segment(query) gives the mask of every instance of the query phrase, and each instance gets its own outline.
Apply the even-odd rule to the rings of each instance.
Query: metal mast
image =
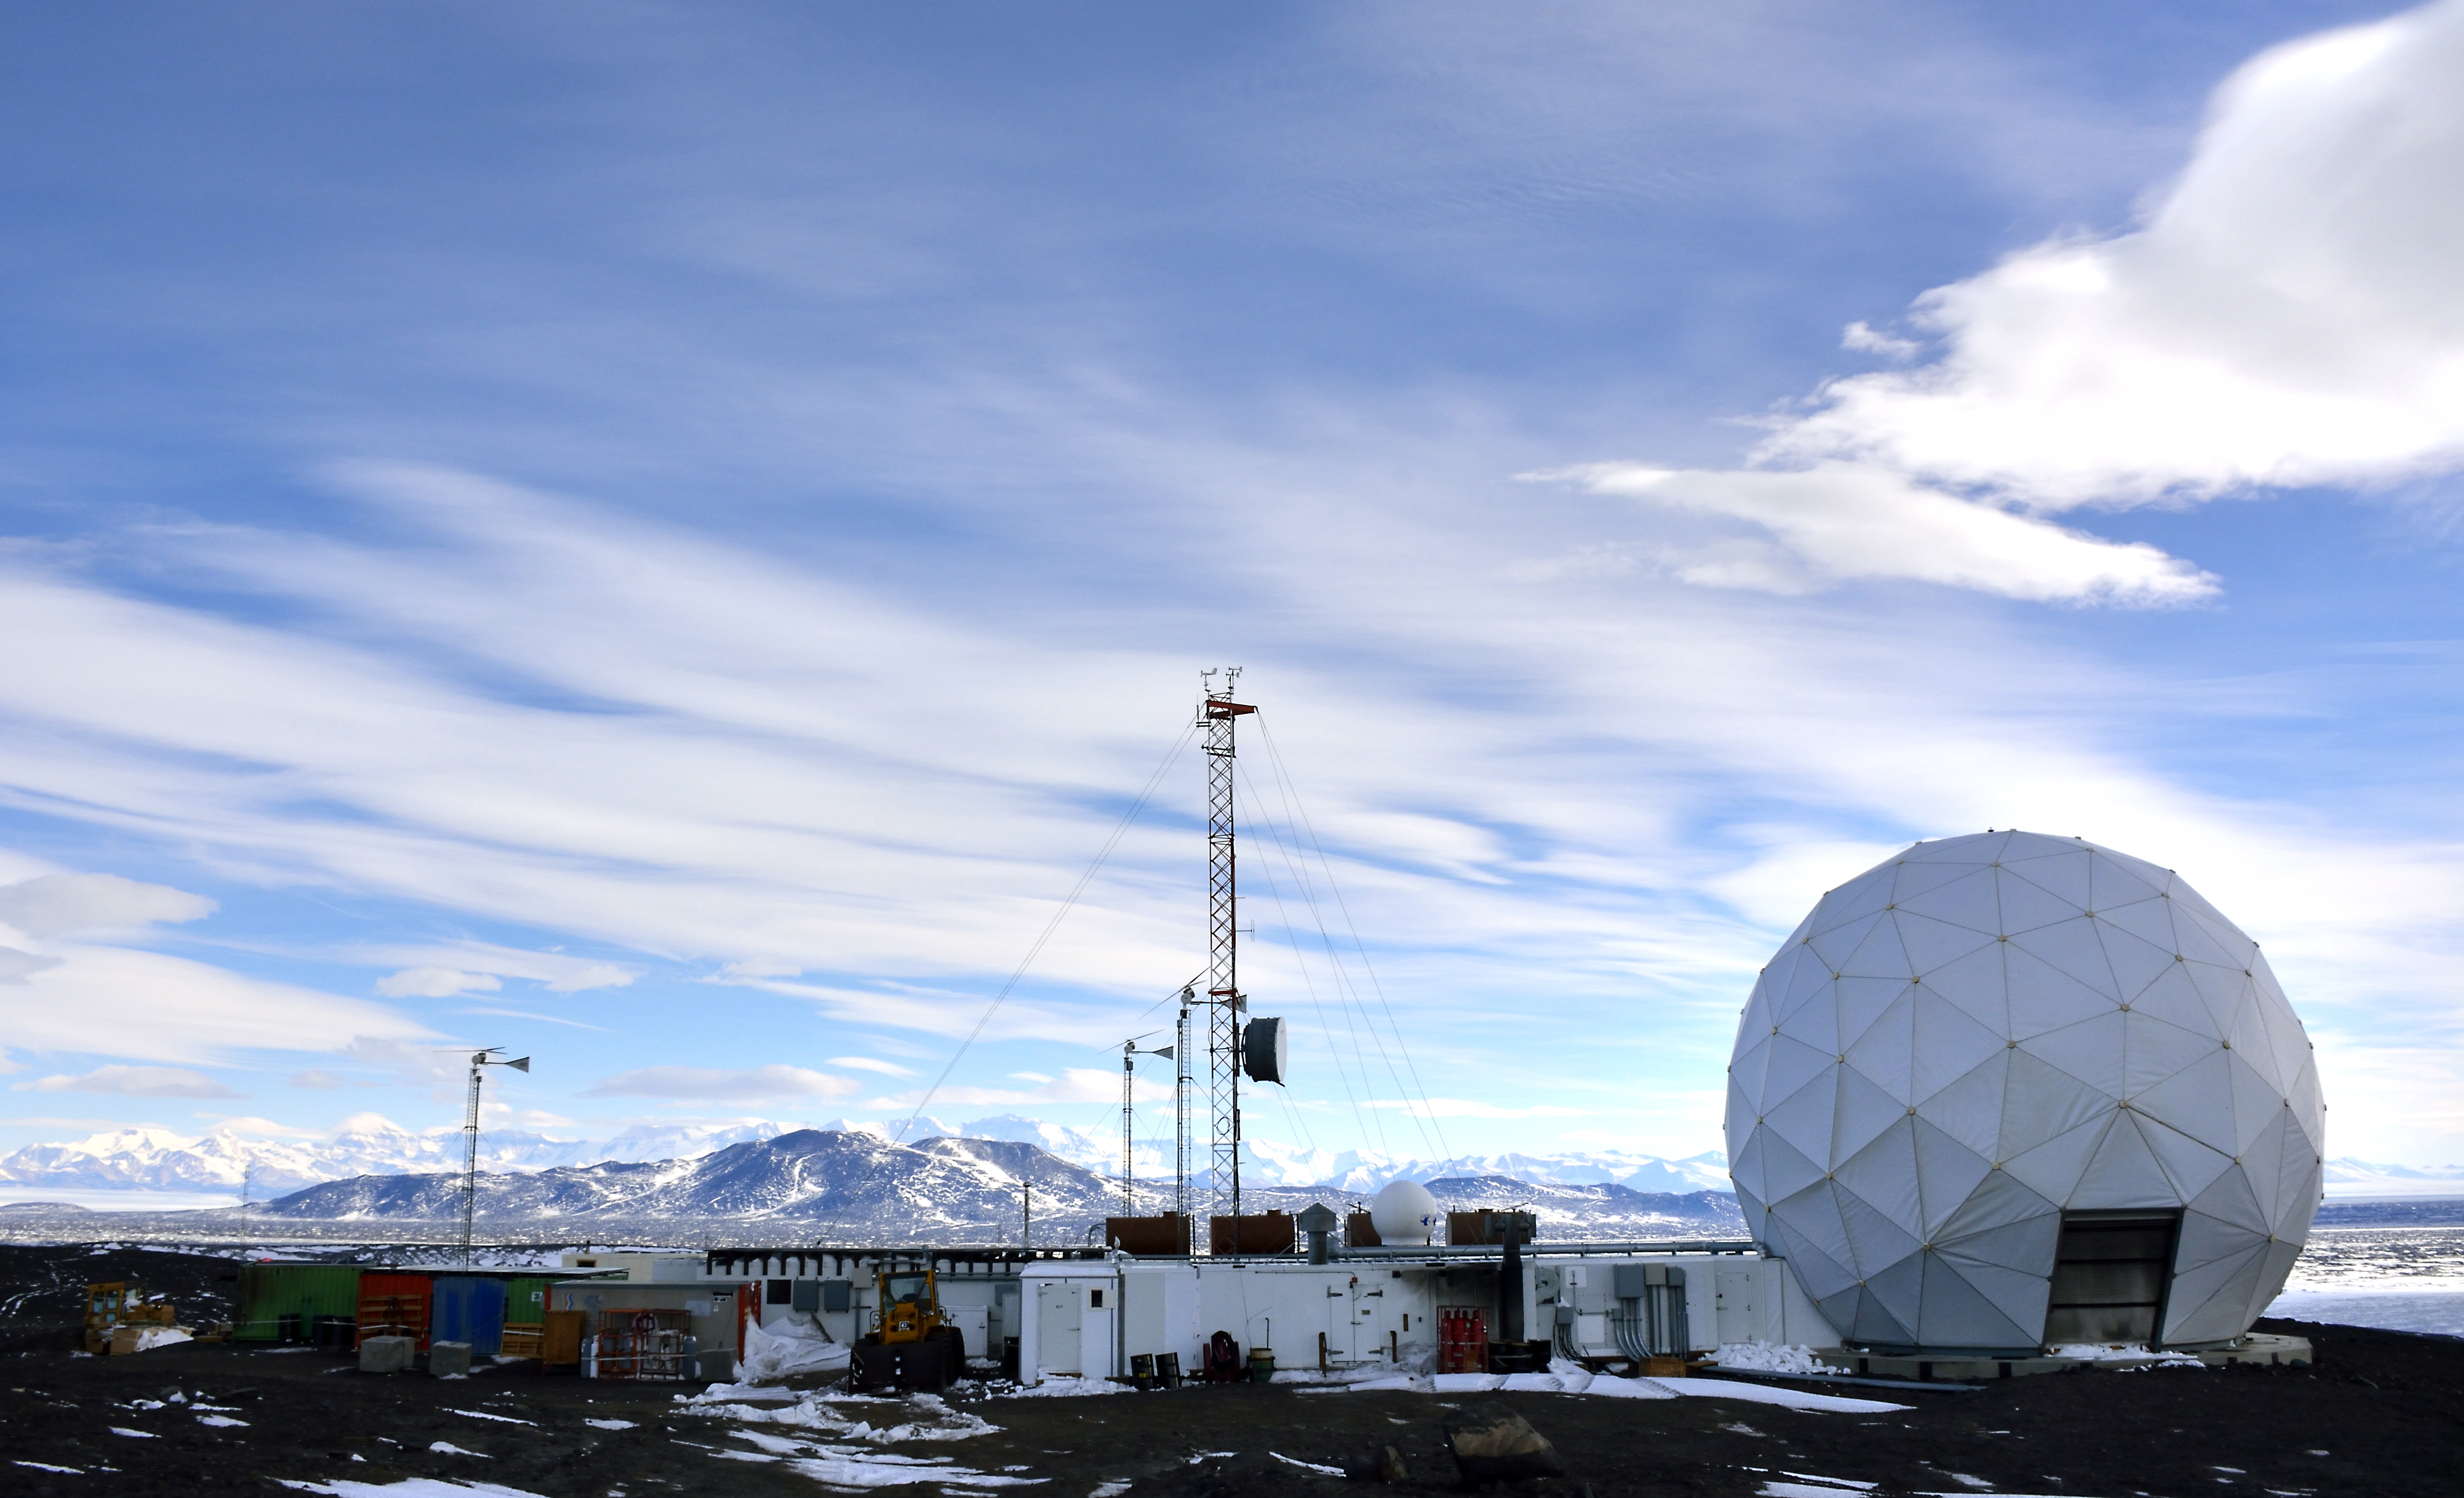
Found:
[[[1235,730],[1238,718],[1257,710],[1231,697],[1242,669],[1224,668],[1222,690],[1215,690],[1216,671],[1201,672],[1204,689],[1199,718],[1204,730],[1209,799],[1209,909],[1208,1051],[1212,1150],[1212,1189],[1216,1211],[1237,1217],[1241,1213],[1239,1086],[1241,1073],[1242,1014],[1246,1005],[1237,980],[1238,902],[1236,870],[1235,782]]]
[[[1175,1211],[1180,1215],[1184,1224],[1189,1223],[1191,1211],[1190,1181],[1191,1150],[1190,1103],[1192,1089],[1192,1064],[1191,1021],[1196,999],[1193,985],[1182,990],[1176,1027],[1175,1063]]]
[[[1135,1216],[1133,1175],[1133,1059],[1136,1053],[1133,1041],[1125,1041],[1123,1051],[1120,1176],[1119,1180],[1122,1196],[1122,1215]]]
[[[508,1060],[496,1059],[493,1054],[498,1047],[489,1046],[475,1051],[471,1055],[465,1133],[466,1154],[463,1188],[461,1247],[464,1267],[472,1265],[475,1195],[476,1163],[481,1106],[483,1068],[489,1066],[506,1066],[527,1072],[530,1068],[530,1057]]]

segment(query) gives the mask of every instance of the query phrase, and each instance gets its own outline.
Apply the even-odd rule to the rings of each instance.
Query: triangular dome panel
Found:
[[[2011,1052],[1998,1047],[1983,1063],[1918,1103],[1918,1116],[1989,1161],[1999,1157],[2000,1116]]]
[[[1920,1245],[1917,1238],[1903,1223],[1911,1219],[1890,1217],[1854,1192],[1835,1185],[1834,1198],[1850,1245],[1850,1266],[1869,1280],[1885,1267],[1914,1254]]]
[[[1851,1041],[1846,1049],[1847,1065],[1905,1106],[1913,1103],[1914,1032],[1914,993],[1904,991],[1862,1034]]]
[[[1862,1278],[1856,1271],[1853,1250],[1839,1207],[1839,1194],[1829,1179],[1814,1181],[1806,1189],[1773,1204],[1771,1215],[1773,1223],[1784,1227],[1790,1236],[1792,1254],[1817,1253],[1838,1265],[1850,1278]]]
[[[1998,1157],[2007,1160],[2028,1153],[2088,1123],[2110,1116],[2119,1100],[2035,1057],[2023,1047],[2007,1050],[2008,1080],[2004,1100]]]
[[[2148,947],[2169,954],[2179,952],[2168,902],[2158,897],[2142,901],[2096,907],[2096,918],[2115,929],[2135,937]]]
[[[1803,942],[1835,973],[1840,971],[1843,963],[1883,917],[1881,910],[1869,911],[1827,927],[1817,925]]]
[[[2238,1152],[2230,1131],[2233,1101],[2231,1053],[2217,1047],[2170,1077],[2132,1096],[2134,1110],[2187,1135],[2192,1135],[2229,1157]],[[2228,1132],[2211,1138],[2221,1124]]]
[[[2143,866],[2138,869],[2105,850],[2100,849],[2091,856],[2089,896],[2091,909],[2099,910],[2157,897],[2163,892],[2169,876]]]
[[[1912,1101],[1929,1097],[1993,1056],[2007,1053],[2007,1042],[1929,986],[1911,991],[1912,1035],[1911,1076],[1908,1093]]]
[[[1918,1161],[1914,1137],[1914,1120],[1904,1117],[1834,1172],[1835,1185],[1856,1197],[1891,1223],[1915,1225],[1920,1223]],[[1858,1265],[1869,1268],[1875,1261],[1869,1252],[1859,1254]],[[1849,1217],[1854,1243],[1857,1220],[1843,1202],[1843,1217]],[[1888,1251],[1892,1258],[1903,1250],[1895,1246]],[[1913,1238],[1910,1232],[1903,1231],[1898,1238]]]
[[[2118,1101],[2126,1094],[2125,1020],[2129,1018],[2117,1007],[2104,1014],[2055,1030],[2021,1039],[2018,1050]]]
[[[2226,1031],[2217,1024],[2207,1002],[2192,980],[2189,963],[2172,964],[2131,1000],[2133,1013],[2163,1021],[2198,1036],[2211,1048],[2225,1038]]]
[[[2083,914],[2083,906],[2054,893],[2027,875],[2027,866],[2007,864],[1995,872],[2000,917],[1999,934],[2025,933],[2064,920],[2077,919]]]
[[[2151,1117],[2134,1107],[2132,1114],[2144,1140],[2167,1175],[2175,1200],[2188,1202],[2210,1185],[2223,1173],[2237,1168],[2233,1157]]]
[[[1999,1259],[1980,1260],[1955,1250],[1944,1250],[1937,1256],[1991,1303],[2018,1333],[2010,1346],[2026,1347],[2040,1345],[2050,1295],[2050,1277],[2026,1273]],[[2046,1259],[2052,1258],[2049,1236]]]
[[[2035,1192],[2006,1170],[1991,1173],[1935,1235],[1937,1245],[1957,1245],[1969,1239],[2019,1225],[2034,1224],[2029,1230],[2042,1234],[2045,1246],[2041,1264],[2032,1258],[2012,1258],[2001,1261],[2049,1275],[2053,1266],[2053,1223],[2059,1213],[2056,1203]],[[1962,1249],[1979,1257],[1994,1257],[1982,1246]]]
[[[1912,1250],[1902,1259],[1866,1277],[1865,1284],[1871,1305],[1903,1329],[1903,1337],[1913,1342],[1923,1300],[1923,1267],[1920,1254]]]
[[[2169,950],[2156,946],[2104,921],[2101,911],[2096,925],[2118,991],[2123,998],[2133,1000],[2161,974],[2176,965],[2176,956]]]
[[[2067,1204],[2119,1113],[2108,1113],[2008,1158],[2003,1163],[2004,1171],[2034,1192],[2062,1206]]]
[[[1789,1096],[1770,1106],[1762,1118],[1765,1131],[1775,1133],[1804,1157],[1812,1161],[1827,1157],[1832,1141],[1839,1068],[1837,1064]]]
[[[1914,1144],[1921,1235],[1928,1241],[1959,1209],[1987,1175],[1993,1173],[1991,1162],[1920,1117],[1909,1120]]]
[[[2125,1037],[2124,1096],[2133,1096],[2167,1080],[2210,1055],[2220,1054],[2220,1042],[2134,1010],[2124,1016]]]
[[[1957,1007],[2000,1039],[2009,1037],[2010,996],[2004,956],[2009,950],[2007,943],[1990,941],[1972,953],[1923,974],[1923,989]]]
[[[1966,931],[1970,936],[1990,939],[1999,932],[1998,904],[1992,870],[1979,868],[1962,877],[1918,893],[1897,899],[1901,914],[1912,914]],[[1903,937],[1907,927],[1902,924]]]
[[[2085,847],[2075,845],[2069,848],[2003,860],[2003,872],[2018,876],[2077,910],[2091,909],[2090,866],[2092,855]]]
[[[1808,1082],[1827,1074],[1837,1064],[1836,1054],[1819,1050],[1784,1032],[1770,1041],[1769,1060],[1762,1096],[1767,1113],[1771,1105],[1794,1093]]]
[[[1903,951],[1907,955],[1914,975],[1930,974],[1954,961],[1987,948],[2000,945],[1995,934],[1933,919],[1903,909],[1893,915]]]
[[[1928,1252],[1920,1257],[1921,1299],[1917,1313],[1919,1341],[1929,1346],[2014,1348],[2035,1343],[2035,1335],[2014,1322],[1996,1302],[1987,1296],[1960,1273],[1953,1261]]]
[[[2172,1184],[2145,1141],[2133,1116],[2124,1112],[2108,1131],[2065,1206],[2069,1210],[2106,1210],[2127,1208],[2163,1208],[2181,1204]]]
[[[1759,1190],[1767,1201],[1781,1201],[1819,1180],[1828,1173],[1824,1168],[1793,1147],[1783,1136],[1766,1125],[1756,1130],[1750,1140],[1760,1144],[1762,1177]]]
[[[2250,1305],[2264,1267],[2263,1240],[2225,1256],[2175,1275],[2167,1303],[2166,1341],[2189,1342],[2219,1340],[2235,1334],[2250,1322]]]
[[[2012,933],[2008,943],[2057,971],[2092,992],[2118,1000],[2122,996],[2094,921],[2083,916],[2021,933]]]
[[[2001,943],[2006,978],[2009,1038],[2023,1040],[2098,1016],[2115,1012],[2121,1000],[2108,989],[2094,988],[2063,973],[2026,950],[2015,936],[2010,942]]]
[[[1837,1080],[1837,1099],[1831,1164],[1842,1163],[1906,1116],[1906,1106],[1883,1090],[1853,1068],[1841,1068]]]
[[[2237,1164],[2221,1174],[2188,1205],[2183,1232],[2182,1264],[2203,1263],[2226,1253],[2233,1234],[2246,1238],[2265,1238],[2272,1227],[2248,1180],[2246,1169]],[[2204,1219],[2207,1225],[2199,1225],[2194,1235],[2192,1223]]]
[[[1910,984],[1903,979],[1843,978],[1834,985],[1837,996],[1836,1022],[1832,1033],[1835,1053],[1847,1048],[1905,995]]]

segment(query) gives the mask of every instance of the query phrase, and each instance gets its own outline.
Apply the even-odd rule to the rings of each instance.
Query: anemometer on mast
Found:
[[[484,1067],[502,1066],[527,1073],[531,1066],[531,1057],[505,1059],[494,1054],[504,1047],[491,1046],[471,1053],[469,1064],[468,1103],[465,1129],[465,1166],[463,1185],[461,1246],[464,1267],[472,1265],[477,1153]]]

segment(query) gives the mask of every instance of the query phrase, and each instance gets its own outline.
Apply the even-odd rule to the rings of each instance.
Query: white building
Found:
[[[1266,1349],[1282,1370],[1424,1364],[1435,1355],[1441,1311],[1457,1306],[1481,1312],[1493,1338],[1500,1324],[1502,1249],[1353,1249],[1321,1265],[1297,1254],[1268,1258],[1137,1258],[1103,1250],[721,1250],[694,1263],[710,1281],[762,1284],[762,1319],[807,1321],[848,1342],[872,1327],[875,1271],[888,1265],[934,1264],[942,1300],[963,1332],[970,1355],[999,1357],[1007,1338],[1018,1339],[1021,1377],[1129,1377],[1135,1356],[1174,1353],[1187,1377],[1199,1376],[1205,1343],[1219,1331],[1230,1333],[1243,1356]],[[1826,1321],[1776,1264],[1740,1244],[1711,1249],[1686,1245],[1537,1245],[1522,1253],[1516,1289],[1528,1336],[1551,1340],[1560,1355],[1618,1358],[1639,1333],[1642,1270],[1683,1282],[1661,1293],[1683,1306],[1683,1350],[1705,1353],[1724,1343],[1760,1340],[1837,1346]]]

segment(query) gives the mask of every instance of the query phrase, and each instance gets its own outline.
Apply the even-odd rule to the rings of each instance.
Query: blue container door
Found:
[[[498,1280],[441,1276],[436,1280],[429,1339],[467,1342],[473,1357],[495,1356],[501,1350],[505,1305],[505,1286]]]

